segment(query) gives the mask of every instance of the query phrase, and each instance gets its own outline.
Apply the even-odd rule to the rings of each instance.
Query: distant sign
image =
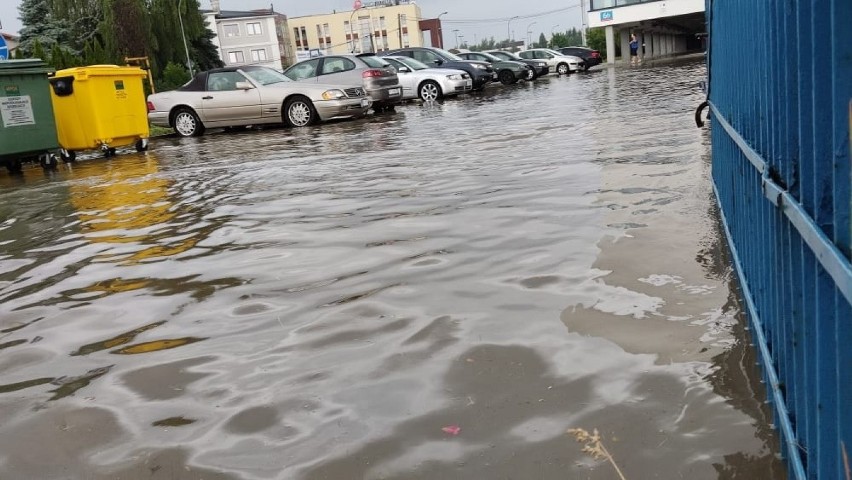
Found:
[[[609,10],[611,11],[604,11],[600,12],[600,21],[605,22],[609,21],[613,21],[614,17],[613,16],[613,11]]]
[[[9,51],[8,47],[5,40],[1,34],[0,37],[0,61],[8,59]]]

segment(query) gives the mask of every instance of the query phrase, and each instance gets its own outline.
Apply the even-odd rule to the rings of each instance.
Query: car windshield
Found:
[[[245,74],[255,81],[264,86],[277,83],[293,81],[281,73],[280,73],[272,69],[264,67],[244,67],[242,69]]]
[[[482,55],[492,61],[503,61],[503,59],[499,58],[496,56],[492,54],[483,52],[479,52],[479,55]]]
[[[417,60],[410,58],[397,58],[398,61],[413,70],[421,70],[429,68],[427,65]]]
[[[492,55],[499,58],[507,60],[514,60],[517,58],[512,55],[512,54],[505,52],[493,52]]]
[[[548,49],[540,49],[546,52],[550,53],[554,55],[560,56],[564,56],[566,55],[562,53],[554,50]]]
[[[452,53],[444,50],[438,49],[434,49],[435,52],[446,60],[455,61],[463,61],[465,60]]]
[[[385,68],[391,64],[382,59],[378,57],[372,56],[362,56],[358,58],[372,68]]]

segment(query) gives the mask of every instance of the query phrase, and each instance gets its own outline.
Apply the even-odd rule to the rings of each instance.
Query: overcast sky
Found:
[[[525,37],[527,28],[534,22],[530,28],[535,41],[541,32],[548,36],[555,25],[557,31],[581,26],[580,0],[539,0],[527,3],[514,0],[418,0],[424,18],[433,18],[444,12],[448,13],[442,17],[446,48],[455,46],[455,31],[470,43],[492,36],[499,40],[507,36],[508,19],[515,16],[528,17],[512,20],[511,27],[515,39],[520,40]],[[276,11],[291,16],[300,16],[352,9],[353,0],[221,0],[221,9],[246,10],[257,8],[267,8],[272,4]],[[21,27],[17,9],[22,0],[0,0],[0,22],[5,32],[17,33]],[[202,8],[210,8],[210,0],[200,0]]]

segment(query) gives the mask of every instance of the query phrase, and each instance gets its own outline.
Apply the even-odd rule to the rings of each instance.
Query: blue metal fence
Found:
[[[852,287],[850,206],[850,147],[852,103],[852,0],[792,0],[770,1],[742,0],[707,0],[709,96],[712,123],[713,179],[763,369],[791,479],[848,479],[848,462],[852,462]]]

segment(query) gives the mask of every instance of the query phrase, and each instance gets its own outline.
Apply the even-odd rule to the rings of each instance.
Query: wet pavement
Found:
[[[391,114],[297,130],[275,129],[156,140],[148,153],[85,161],[48,175],[31,168],[20,178],[0,176],[0,478],[43,479],[617,479],[610,464],[586,455],[567,429],[596,429],[628,479],[780,479],[785,477],[752,349],[748,345],[709,181],[709,132],[695,129],[691,115],[702,96],[696,85],[706,74],[701,62],[676,62],[631,69],[607,69],[564,78],[552,77],[433,105],[407,104]]]

